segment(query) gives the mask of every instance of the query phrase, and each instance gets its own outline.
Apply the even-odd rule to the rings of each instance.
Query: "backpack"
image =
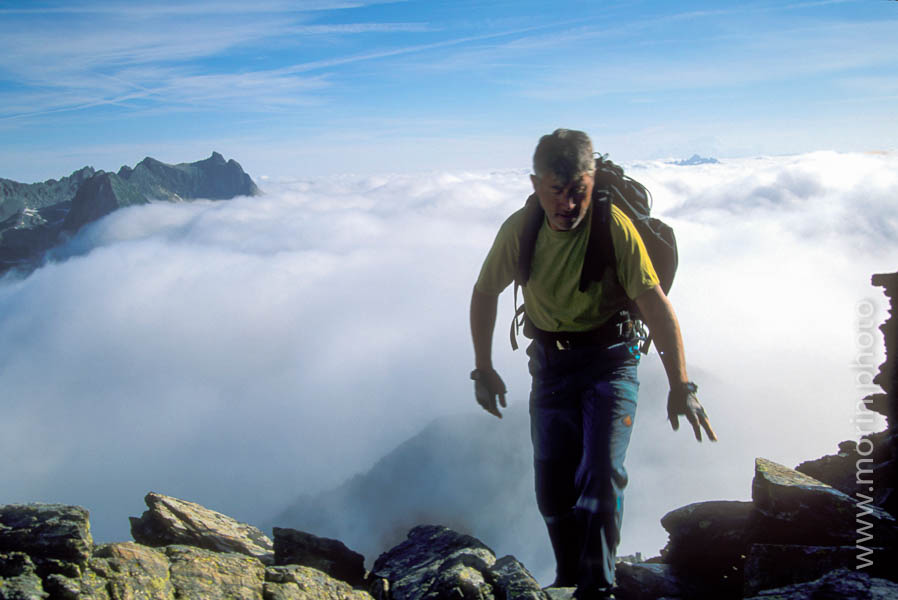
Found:
[[[613,203],[630,218],[643,241],[660,281],[661,288],[666,295],[671,288],[678,264],[678,256],[676,239],[672,228],[661,220],[650,216],[652,201],[650,193],[643,185],[626,175],[620,166],[607,159],[607,155],[599,155],[595,161],[595,182],[592,199],[591,229],[582,268],[579,289],[584,292],[592,281],[600,281],[607,268],[616,269],[616,262],[610,233],[611,207]],[[516,333],[522,325],[527,336],[527,319],[524,305],[517,306],[517,288],[525,285],[529,278],[537,236],[544,220],[544,213],[535,194],[531,194],[525,205],[524,225],[519,240],[519,259],[515,278],[514,301],[516,308],[510,333],[512,348],[517,350]],[[632,318],[642,321],[640,312],[635,302],[630,300],[625,308]],[[643,353],[647,353],[651,342],[650,333],[644,340],[640,348]]]

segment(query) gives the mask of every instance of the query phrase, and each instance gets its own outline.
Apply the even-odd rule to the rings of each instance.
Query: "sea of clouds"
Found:
[[[39,501],[79,504],[91,509],[94,538],[103,541],[130,539],[127,518],[143,512],[143,495],[150,490],[202,503],[244,521],[261,524],[301,495],[332,487],[362,470],[438,416],[477,410],[468,376],[472,361],[467,317],[471,288],[499,225],[529,194],[528,170],[517,170],[261,180],[266,195],[223,202],[165,203],[122,209],[87,227],[54,254],[53,260],[24,279],[8,276],[0,281],[0,503]],[[671,294],[683,328],[689,366],[721,442],[697,444],[687,430],[673,434],[665,421],[665,381],[656,353],[644,358],[641,404],[628,461],[631,478],[621,551],[655,553],[665,540],[657,519],[671,508],[702,499],[749,499],[754,456],[764,456],[791,466],[836,450],[837,441],[858,437],[857,404],[858,307],[868,300],[883,320],[888,302],[870,283],[872,273],[898,271],[898,154],[821,154],[752,158],[684,168],[660,161],[624,165],[653,192],[656,213],[677,229],[681,266]],[[514,406],[526,405],[529,384],[523,352],[512,353],[506,340],[513,304],[508,291],[500,299],[494,355]]]

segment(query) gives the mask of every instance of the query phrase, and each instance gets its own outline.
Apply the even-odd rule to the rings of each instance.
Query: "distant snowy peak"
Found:
[[[708,164],[719,164],[718,160],[712,157],[703,157],[697,154],[694,154],[688,159],[677,161],[671,161],[667,163],[679,166],[694,166]]]

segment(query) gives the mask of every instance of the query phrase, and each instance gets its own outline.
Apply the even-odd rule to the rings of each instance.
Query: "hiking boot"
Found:
[[[596,587],[578,587],[573,596],[577,600],[614,600],[615,598],[611,587],[606,587],[602,588]]]

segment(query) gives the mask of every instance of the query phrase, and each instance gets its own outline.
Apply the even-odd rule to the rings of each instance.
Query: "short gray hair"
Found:
[[[533,170],[537,177],[542,177],[548,174],[553,175],[563,182],[569,182],[587,172],[592,173],[595,167],[592,143],[587,134],[581,131],[560,128],[555,130],[552,134],[542,136],[536,148],[533,158]]]

